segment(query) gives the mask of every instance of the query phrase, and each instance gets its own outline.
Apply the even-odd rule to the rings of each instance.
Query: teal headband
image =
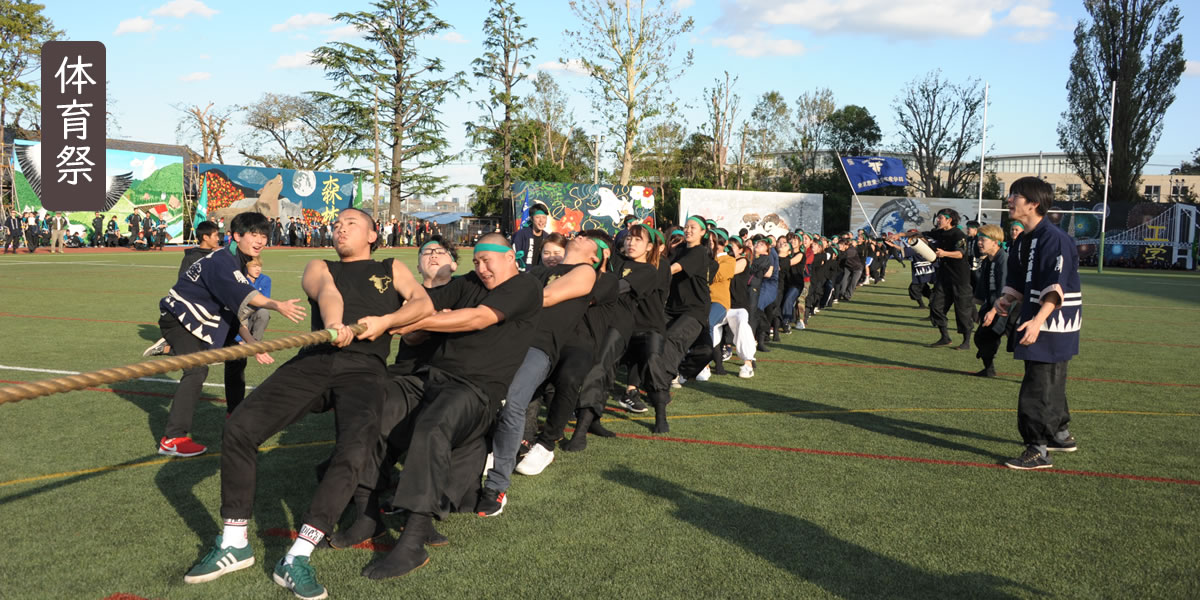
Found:
[[[739,236],[733,236],[728,239],[731,241],[736,240],[740,246],[745,246],[745,243],[743,239]]]
[[[504,244],[484,243],[475,245],[475,252],[483,252],[481,251],[504,253],[511,251],[513,249]]]
[[[708,229],[708,223],[701,217],[697,215],[690,215],[687,220],[689,221],[693,220],[697,222],[699,226],[703,229]]]
[[[436,244],[440,246],[441,245],[438,241],[434,240],[431,240],[422,245],[419,249],[419,253],[423,251],[424,249],[432,244]]]
[[[681,229],[675,229],[669,234],[673,236],[676,235],[681,235],[681,237],[684,233],[685,232]]]
[[[713,233],[723,242],[728,241],[729,237],[727,233],[724,233],[720,230],[714,230]]]
[[[591,238],[597,246],[597,256],[598,262],[594,266],[595,269],[599,269],[604,259],[603,256],[603,251],[609,249],[609,246],[602,239],[598,238]]]
[[[977,232],[977,236],[986,238],[998,244],[1002,244],[1004,242],[1001,240],[996,240],[985,234],[981,232]]]
[[[662,233],[662,232],[655,228],[651,227],[646,227],[646,230],[650,233],[651,241],[658,240],[659,243],[665,243],[665,238]]]
[[[1024,230],[1025,226],[1019,221],[1015,221],[1015,220],[1010,223],[1010,227],[1017,227],[1023,230]]]
[[[530,215],[531,217],[539,215],[548,215],[547,211],[541,208],[535,208],[530,211]]]

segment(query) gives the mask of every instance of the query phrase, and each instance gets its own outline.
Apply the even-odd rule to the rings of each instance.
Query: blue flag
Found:
[[[202,192],[196,206],[193,223],[193,228],[207,219],[208,192],[207,187],[207,177],[205,177],[202,187]]]
[[[843,157],[841,161],[856,193],[887,186],[904,186],[908,184],[906,167],[900,158],[869,157]]]

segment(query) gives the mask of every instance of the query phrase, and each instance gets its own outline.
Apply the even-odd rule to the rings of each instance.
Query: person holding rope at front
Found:
[[[221,516],[225,525],[212,550],[183,577],[186,583],[202,583],[255,564],[247,533],[254,501],[258,447],[266,440],[311,412],[332,408],[336,411],[336,437],[332,458],[317,488],[295,543],[275,566],[272,579],[302,599],[314,600],[327,597],[326,589],[318,583],[308,557],[334,526],[358,486],[363,466],[379,441],[381,406],[387,390],[386,360],[392,343],[388,329],[410,324],[433,313],[433,306],[426,292],[403,264],[392,259],[377,262],[370,254],[379,243],[372,217],[362,210],[350,208],[339,213],[335,226],[338,261],[312,260],[306,267],[301,281],[313,311],[313,328],[336,330],[333,343],[308,346],[269,376],[230,416],[225,427],[221,459]],[[355,336],[345,322],[365,324],[367,329]]]

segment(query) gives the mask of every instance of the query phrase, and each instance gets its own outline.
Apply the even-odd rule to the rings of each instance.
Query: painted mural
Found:
[[[196,166],[207,188],[207,215],[209,220],[229,219],[242,212],[258,212],[273,218],[287,219],[294,217],[309,222],[320,220],[331,222],[339,210],[350,207],[355,192],[353,175],[341,173],[202,163]]]
[[[743,229],[747,229],[750,236],[759,234],[779,237],[797,229],[810,232],[820,232],[823,224],[823,194],[818,194],[683,188],[680,193],[680,209],[679,222],[683,223],[689,215],[697,215],[716,221],[717,225],[734,234]]]
[[[640,222],[654,224],[654,189],[642,186],[624,186],[588,184],[518,181],[513,186],[515,224],[514,230],[523,226],[528,214],[528,208],[536,203],[544,204],[549,210],[547,230],[563,234],[567,234],[587,229],[602,229],[615,234],[625,216],[633,214]]]
[[[114,216],[123,231],[127,231],[126,219],[137,209],[166,221],[170,242],[182,241],[183,227],[183,157],[107,149],[106,156],[107,197],[102,211],[106,219]],[[40,185],[39,161],[40,143],[16,139],[14,157],[17,210],[24,211],[45,212],[36,190]],[[71,231],[81,233],[86,238],[91,229],[94,212],[67,212]]]
[[[979,215],[979,199],[937,198],[924,198],[860,195],[861,207],[851,199],[850,216],[851,230],[864,229],[869,233],[873,229],[879,233],[897,233],[913,229],[924,231],[933,229],[933,217],[939,211],[946,208],[954,209],[966,220],[976,219],[984,223],[1001,223],[1001,200],[983,200],[983,213]]]

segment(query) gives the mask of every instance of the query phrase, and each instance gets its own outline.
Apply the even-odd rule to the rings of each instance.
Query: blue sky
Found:
[[[680,41],[680,54],[690,47],[695,53],[694,67],[671,87],[676,98],[688,105],[683,114],[693,132],[705,121],[701,95],[724,70],[737,75],[742,117],[747,115],[761,93],[776,89],[792,102],[804,92],[822,86],[832,90],[838,105],[861,104],[878,118],[887,144],[897,140],[891,103],[908,82],[938,68],[953,82],[975,77],[990,83],[988,150],[992,155],[1057,150],[1056,126],[1066,105],[1065,87],[1074,26],[1084,13],[1080,0],[675,0],[669,5],[695,20],[695,31]],[[98,2],[47,0],[46,12],[71,40],[100,40],[107,46],[108,76],[120,131],[109,135],[149,142],[175,143],[178,103],[226,106],[253,102],[265,92],[292,93],[331,88],[320,70],[307,65],[305,53],[330,39],[353,41],[353,33],[328,18],[339,11],[366,10],[367,2],[176,0]],[[588,132],[600,133],[585,95],[589,80],[558,60],[576,58],[562,32],[577,23],[566,1],[518,0],[517,9],[538,41],[533,68],[549,70],[574,97],[574,118]],[[1200,30],[1195,4],[1179,2],[1189,70],[1180,83],[1148,173],[1164,172],[1200,147],[1194,117],[1200,107],[1200,52],[1189,45]],[[470,71],[469,62],[481,52],[481,26],[490,3],[480,0],[442,1],[436,12],[454,28],[423,43],[424,52],[443,57],[448,71]],[[447,103],[442,112],[454,152],[466,149],[463,123],[477,116],[472,102],[482,96],[482,90]],[[469,159],[444,170],[457,184],[478,183],[478,166]],[[225,160],[235,162],[238,137],[245,129],[238,124]],[[450,194],[464,198],[469,194],[460,188]]]

